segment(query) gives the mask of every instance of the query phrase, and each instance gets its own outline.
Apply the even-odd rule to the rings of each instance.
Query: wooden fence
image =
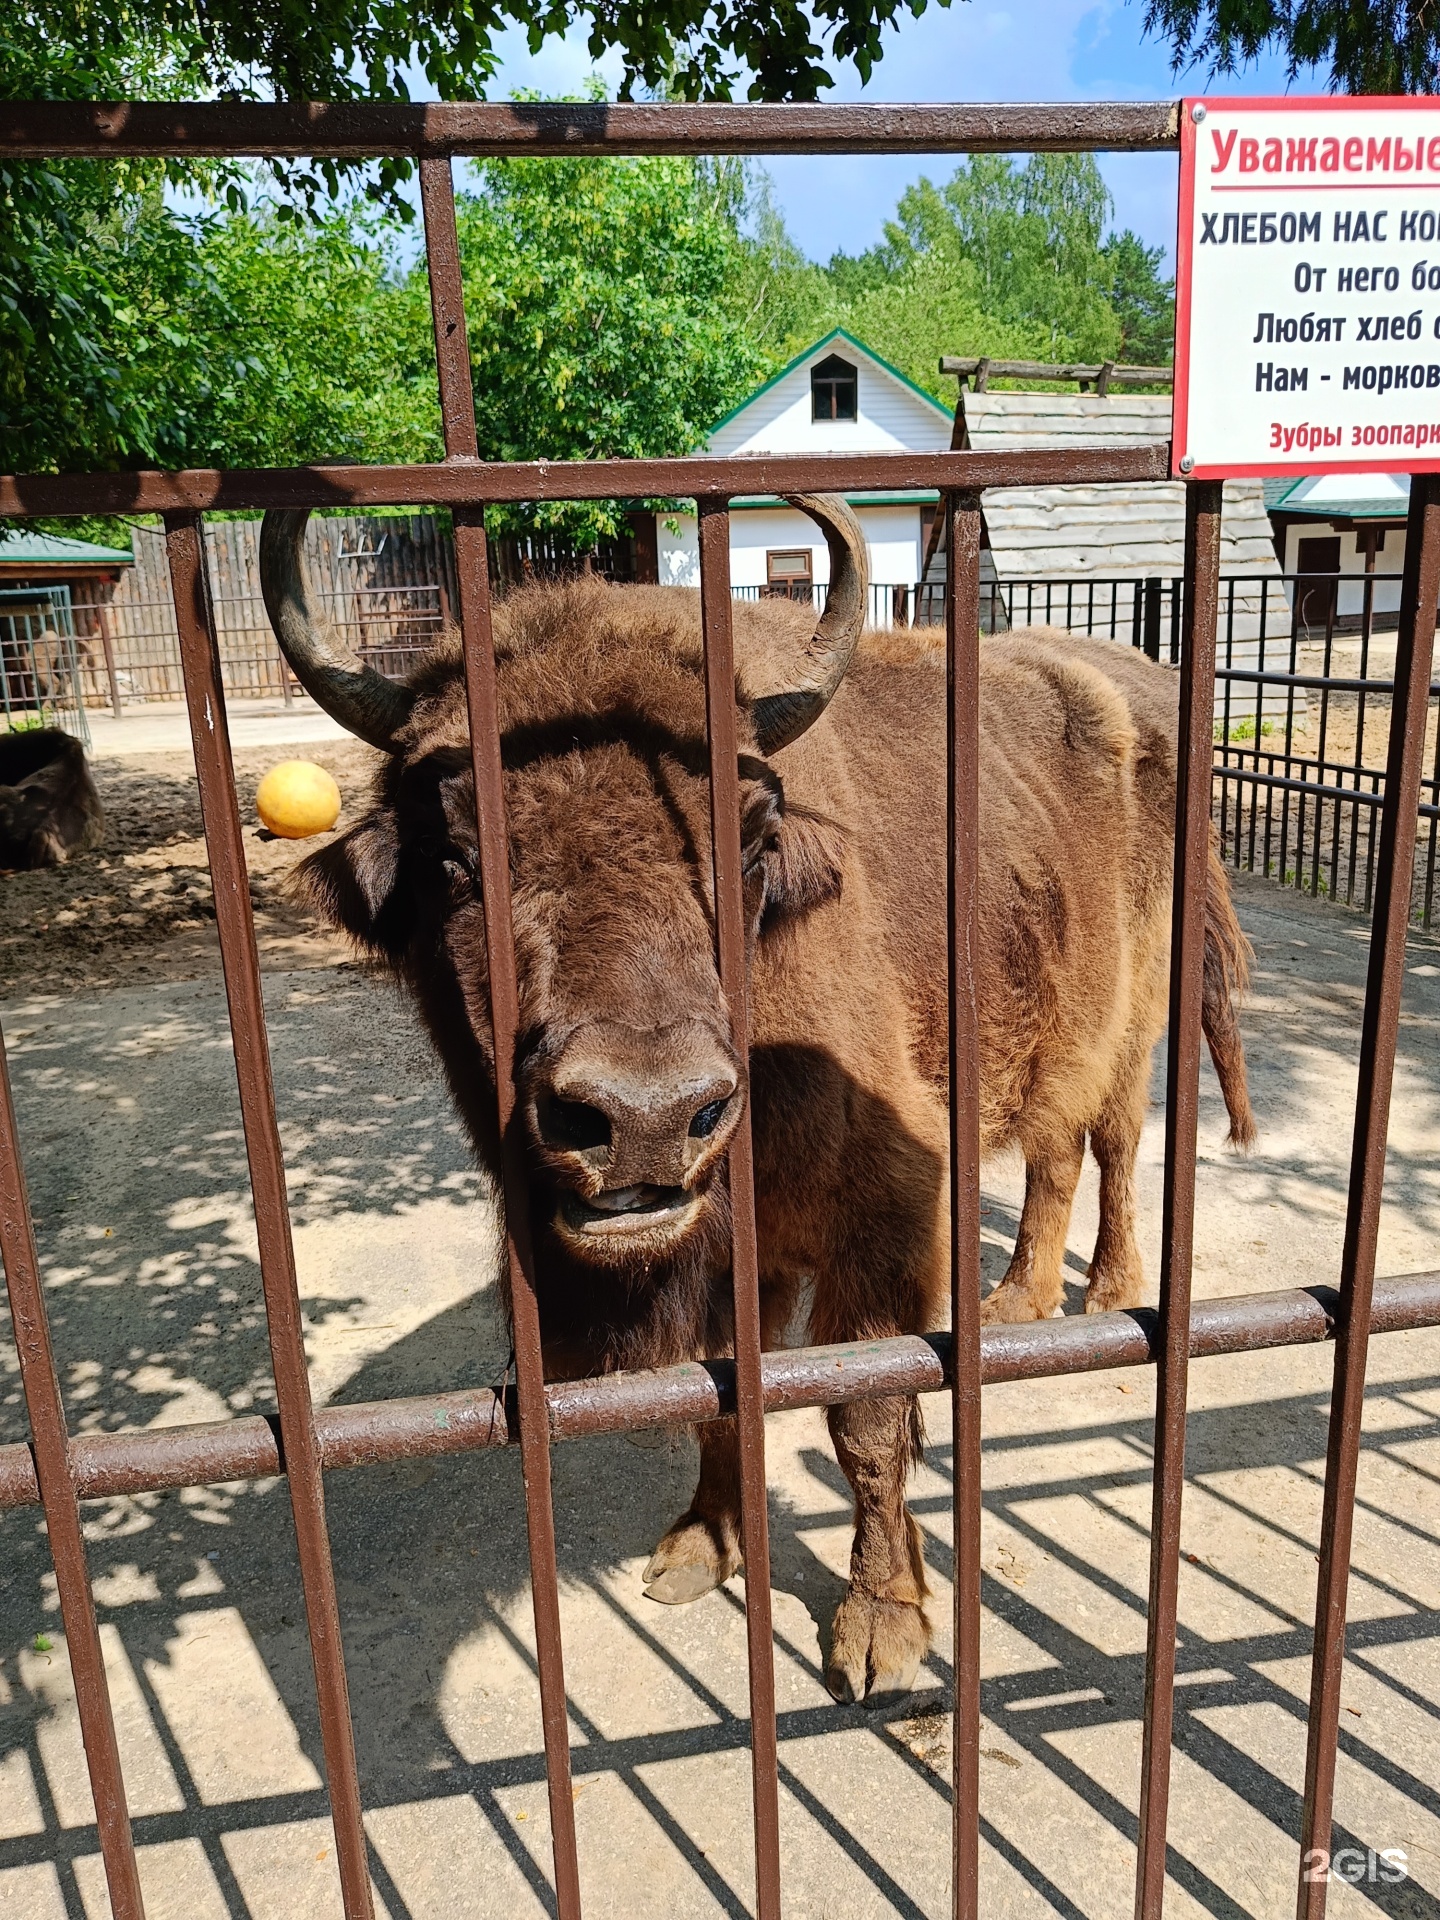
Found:
[[[452,617],[456,591],[451,534],[438,515],[314,516],[306,529],[306,563],[322,606],[353,647],[383,672],[401,673],[431,647]],[[78,583],[73,587],[73,613],[86,703],[121,710],[135,703],[179,700],[183,691],[178,642],[163,533],[138,527],[133,534],[134,561],[116,584]],[[207,521],[206,544],[225,690],[230,697],[290,699],[298,691],[274,641],[261,596],[258,566],[259,519]],[[583,570],[588,563],[552,534],[501,537],[491,543],[491,584],[500,595],[533,578]],[[631,537],[603,544],[588,564],[609,578],[635,578],[635,540]]]

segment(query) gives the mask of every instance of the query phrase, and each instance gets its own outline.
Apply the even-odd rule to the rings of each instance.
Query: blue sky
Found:
[[[906,18],[887,36],[886,55],[864,89],[852,69],[840,67],[829,99],[883,102],[1162,99],[1184,91],[1241,94],[1286,92],[1283,62],[1269,57],[1248,73],[1206,89],[1203,71],[1172,77],[1163,47],[1141,38],[1141,6],[1080,0],[958,0],[946,11],[933,6],[918,20]],[[955,165],[954,157],[794,157],[766,161],[791,233],[808,255],[824,261],[838,248],[854,254],[876,241],[902,190],[922,174],[945,178]],[[1173,252],[1177,162],[1170,156],[1112,155],[1101,161],[1115,200],[1115,223],[1135,229],[1149,243]],[[518,30],[500,39],[503,67],[489,92],[496,99],[521,86],[552,95],[577,92],[594,68],[579,32],[531,57]],[[599,70],[613,89],[619,79],[618,64]],[[1299,91],[1321,91],[1317,85],[1301,82]]]

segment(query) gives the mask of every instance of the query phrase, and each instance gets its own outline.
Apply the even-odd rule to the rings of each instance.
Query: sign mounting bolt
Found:
[[[1198,124],[1204,121],[1207,110],[1204,102],[1196,102],[1191,109],[1191,118],[1193,123]]]
[[[1195,465],[1194,457],[1187,454],[1181,458],[1179,463],[1180,471],[1184,474],[1188,474],[1192,472]]]

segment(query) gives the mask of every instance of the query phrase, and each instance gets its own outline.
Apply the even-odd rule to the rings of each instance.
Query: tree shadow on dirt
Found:
[[[132,1007],[35,1000],[6,1023],[63,1386],[74,1426],[106,1431],[273,1407],[232,1056],[214,982],[136,994]],[[349,1403],[495,1382],[508,1346],[493,1295],[494,1215],[421,1039],[391,995],[355,971],[273,977],[267,984],[278,1095],[318,1391]],[[500,1703],[495,1757],[456,1732],[455,1663],[478,1640],[528,1675],[523,1599],[529,1573],[518,1461],[514,1451],[330,1474],[327,1493],[366,1804],[386,1808],[468,1793],[536,1897],[549,1901],[543,1878],[497,1795],[544,1775],[534,1701],[517,1685]],[[237,1614],[316,1773],[323,1760],[285,1486],[274,1482],[93,1503],[85,1516],[102,1618],[116,1628],[182,1805],[139,1815],[136,1836],[148,1844],[197,1834],[230,1913],[251,1911],[220,1839],[238,1822],[264,1828],[322,1816],[324,1792],[302,1787],[219,1804],[197,1775],[158,1686],[200,1614]],[[1349,1135],[1300,1150],[1319,1087],[1348,1110],[1363,958],[1338,985],[1304,990],[1249,1024],[1265,1146],[1234,1177],[1301,1218],[1342,1174]],[[617,1437],[557,1447],[553,1473],[562,1585],[606,1607],[689,1497],[696,1455],[689,1440]],[[1059,1668],[1065,1690],[1099,1697],[1019,1714],[1010,1682],[987,1682],[986,1706],[1026,1764],[1043,1768],[1127,1839],[1135,1830],[1128,1808],[1063,1751],[1065,1734],[1138,1714],[1144,1662],[1104,1654],[993,1570],[984,1593],[990,1610]],[[37,1791],[41,1829],[0,1839],[0,1867],[55,1860],[68,1913],[84,1911],[73,1860],[95,1850],[93,1828],[65,1823],[48,1787],[44,1731],[64,1706],[35,1687],[19,1651],[55,1625],[47,1549],[37,1514],[1,1519],[0,1676],[9,1689],[0,1750],[23,1752]],[[620,1630],[670,1668],[698,1702],[696,1722],[660,1739],[608,1739],[578,1705],[579,1776],[614,1770],[723,1911],[743,1913],[744,1896],[686,1835],[644,1781],[646,1762],[743,1749],[747,1725],[637,1601]],[[1292,1835],[1298,1831],[1294,1791],[1200,1717],[1204,1708],[1261,1703],[1295,1714],[1295,1698],[1259,1666],[1309,1650],[1305,1628],[1226,1641],[1227,1675],[1186,1691],[1180,1743],[1192,1760]],[[848,1490],[827,1450],[806,1453],[807,1499],[772,1492],[773,1581],[818,1628],[817,1662],[842,1583],[809,1536],[848,1524]],[[1392,1148],[1386,1206],[1424,1232],[1435,1225],[1435,987],[1422,975],[1402,1044],[1402,1069],[1420,1096]],[[1191,1468],[1310,1469],[1323,1425],[1322,1399],[1194,1415]],[[941,1741],[907,1732],[944,1702],[950,1669],[933,1655],[926,1700],[877,1715],[818,1703],[782,1713],[782,1743],[862,1727],[945,1800]],[[837,1811],[787,1763],[782,1783],[833,1836],[893,1912],[923,1912]],[[988,1838],[1056,1912],[1090,1911],[992,1823]],[[1347,1728],[1348,1754],[1432,1812],[1433,1788]],[[984,1219],[986,1285],[1000,1277],[1014,1235],[1015,1205],[992,1193]],[[1435,1635],[1435,1618],[1396,1588],[1394,1620],[1356,1628],[1391,1645]],[[1047,1554],[1075,1554],[1002,1491],[986,1506]],[[944,1491],[916,1497],[937,1584],[945,1578]],[[1207,1912],[1246,1912],[1214,1878],[1177,1858],[1171,1865]],[[1148,1483],[1149,1423],[1115,1422],[1137,1486]],[[1256,1003],[1279,996],[1281,935],[1261,956]],[[1098,1499],[1116,1478],[1076,1470],[1055,1493]],[[1128,1608],[1112,1568],[1089,1559],[1072,1569]],[[13,1373],[2,1410],[6,1440],[24,1437],[24,1417]],[[1414,1886],[1371,1893],[1386,1912],[1419,1914]],[[374,1867],[393,1920],[411,1911],[377,1854]],[[1207,1070],[1201,1137],[1218,1140],[1223,1123]],[[1048,1448],[1095,1440],[1097,1428],[1060,1426],[1042,1436]],[[1084,1260],[1069,1255],[1066,1311],[1082,1305]],[[730,1591],[689,1611],[699,1624],[737,1603]],[[940,1433],[930,1468],[943,1482],[949,1459]],[[1409,1437],[1428,1443],[1438,1423],[1425,1415]],[[1411,1383],[1422,1416],[1436,1382]],[[1194,1647],[1197,1673],[1220,1662]]]

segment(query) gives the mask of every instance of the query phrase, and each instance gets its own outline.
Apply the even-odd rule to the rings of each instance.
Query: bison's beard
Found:
[[[583,1258],[554,1227],[554,1195],[538,1182],[532,1212],[540,1314],[548,1377],[663,1366],[727,1350],[733,1317],[730,1299],[730,1204],[727,1184],[718,1178],[709,1184],[694,1223],[684,1237],[657,1256],[634,1255],[629,1261],[601,1263]]]

